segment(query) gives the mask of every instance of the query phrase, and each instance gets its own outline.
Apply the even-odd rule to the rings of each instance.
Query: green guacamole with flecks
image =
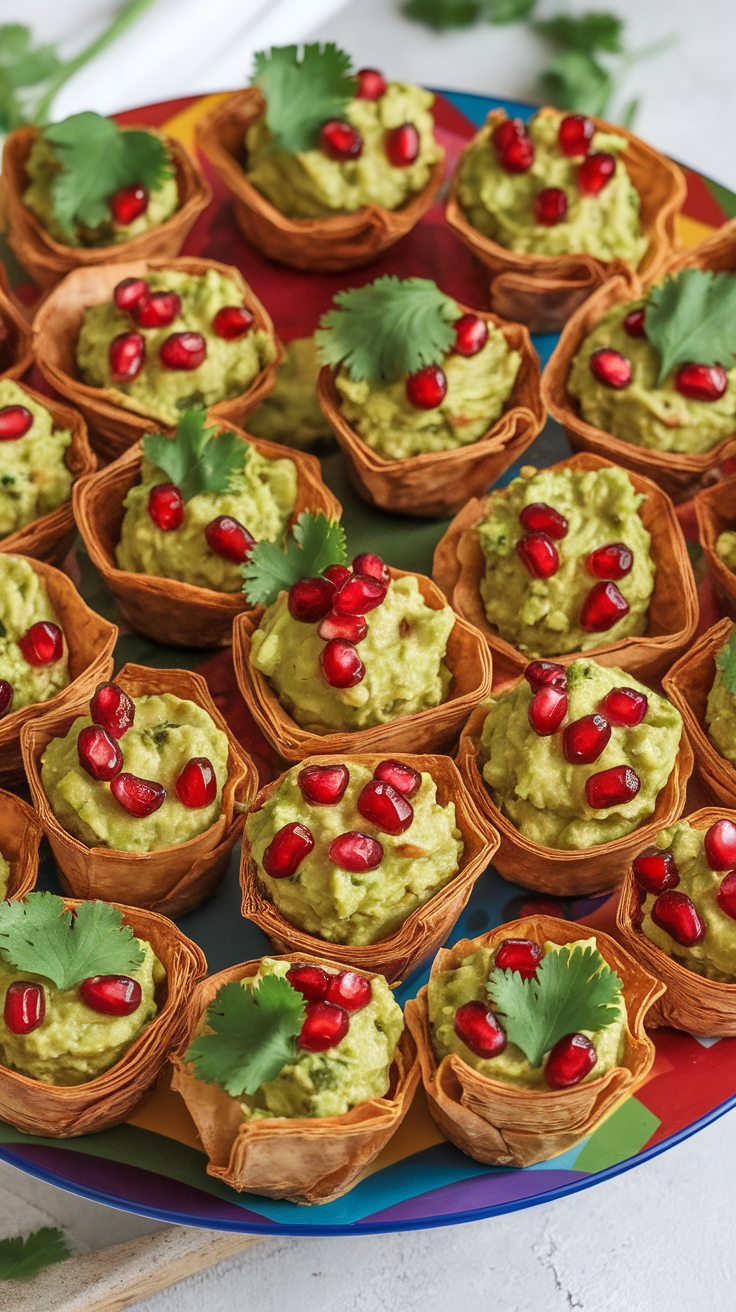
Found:
[[[651,909],[656,899],[653,894],[647,893],[642,909],[641,931],[664,952],[695,973],[707,979],[730,983],[736,982],[736,922],[718,906],[717,894],[726,872],[712,871],[704,855],[705,830],[691,829],[687,820],[683,819],[657,835],[656,846],[671,851],[680,878],[675,890],[689,896],[706,927],[706,934],[702,941],[691,947],[683,946],[652,920]]]
[[[318,356],[314,336],[295,338],[285,346],[282,361],[277,367],[275,386],[271,392],[248,417],[247,423],[250,434],[294,448],[307,450],[335,444],[332,430],[320,407],[316,393],[317,381],[321,366]]]
[[[736,532],[728,530],[721,533],[716,540],[715,549],[717,554],[731,572],[736,573]]]
[[[722,757],[736,767],[736,696],[727,687],[722,670],[717,667],[716,674],[707,699],[705,717],[708,736],[713,745]]]
[[[11,709],[16,711],[33,704],[45,702],[69,685],[68,648],[65,634],[61,659],[51,664],[38,666],[27,662],[17,642],[36,623],[46,620],[59,625],[58,618],[49,600],[43,580],[26,560],[0,553],[0,678],[9,682],[13,690]]]
[[[0,381],[0,409],[9,406],[22,406],[32,414],[33,421],[27,432],[19,439],[0,441],[0,539],[55,509],[69,498],[74,477],[66,464],[65,456],[72,441],[71,430],[56,427],[49,411],[12,380],[7,378]]]
[[[7,893],[8,886],[10,875],[10,864],[0,851],[0,899],[4,899]]]

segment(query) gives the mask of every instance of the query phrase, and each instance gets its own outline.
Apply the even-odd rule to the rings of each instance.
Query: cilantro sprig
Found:
[[[344,564],[347,557],[344,531],[338,522],[328,520],[323,513],[300,512],[284,549],[274,543],[262,541],[256,543],[241,570],[244,577],[243,591],[251,606],[263,605],[269,606],[275,602],[280,591],[287,590],[300,579],[319,576],[332,564]]]
[[[178,488],[185,503],[197,494],[205,492],[223,493],[229,489],[233,478],[243,474],[247,450],[244,442],[229,430],[216,435],[216,426],[206,427],[206,411],[199,406],[183,412],[173,437],[160,433],[145,435],[142,440],[143,452],[155,465],[163,470]]]
[[[184,1061],[193,1063],[196,1077],[206,1083],[219,1083],[225,1092],[234,1097],[254,1094],[261,1085],[275,1079],[286,1064],[296,1057],[296,1040],[301,1030],[306,1010],[305,998],[283,977],[267,975],[260,980],[257,988],[248,988],[235,981],[220,989],[208,1009],[205,1024],[213,1032],[203,1034],[193,1041],[184,1055]]]
[[[441,291],[433,280],[415,277],[401,280],[394,275],[384,275],[366,286],[339,291],[334,298],[334,308],[321,317],[319,330],[315,334],[319,357],[324,364],[342,365],[353,379],[390,382],[430,364],[439,363],[455,341],[454,323],[462,314],[456,302]]]
[[[598,950],[590,945],[577,945],[546,953],[537,968],[536,978],[524,979],[519,972],[494,968],[487,984],[489,998],[506,1031],[508,1039],[522,1050],[533,1068],[540,1066],[543,1057],[559,1039],[572,1032],[600,1030],[616,1021],[622,981],[606,963]]]
[[[63,1261],[71,1255],[62,1231],[57,1228],[43,1227],[24,1238],[19,1236],[0,1240],[0,1281],[30,1279],[45,1267]]]
[[[722,649],[716,654],[716,664],[723,677],[723,681],[727,689],[731,694],[736,696],[736,627],[732,632],[728,641]]]
[[[709,365],[719,364],[729,370],[736,362],[736,275],[727,272],[717,273],[695,268],[687,268],[652,289],[647,305],[645,324],[647,338],[660,355],[658,385],[679,365],[688,362]]]
[[[61,991],[73,988],[86,978],[99,974],[130,974],[142,965],[145,955],[131,928],[123,923],[121,912],[105,903],[97,901],[81,903],[74,914],[66,909],[62,898],[46,892],[30,892],[23,901],[0,902],[0,959],[14,967],[48,979]]]
[[[316,146],[320,127],[330,118],[341,118],[355,94],[355,79],[350,73],[351,57],[333,43],[304,45],[301,57],[297,46],[276,47],[256,54],[252,81],[261,91],[266,102],[265,121],[271,135],[273,148],[294,153],[306,151]]]

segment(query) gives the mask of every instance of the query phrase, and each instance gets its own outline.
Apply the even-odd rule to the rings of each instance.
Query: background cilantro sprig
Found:
[[[350,73],[351,58],[334,43],[304,45],[301,55],[296,44],[256,53],[252,81],[261,91],[266,102],[265,120],[272,139],[272,148],[297,153],[311,149],[317,144],[319,129],[329,119],[343,117],[345,109],[354,96],[356,84]]]
[[[284,549],[277,544],[266,541],[256,542],[241,570],[244,577],[243,591],[252,606],[262,605],[269,606],[275,602],[280,591],[287,590],[299,579],[318,576],[332,564],[343,564],[347,557],[344,531],[338,522],[328,520],[323,513],[300,512]]]
[[[431,279],[412,277],[403,280],[394,275],[384,275],[366,286],[339,291],[334,298],[335,308],[323,315],[315,338],[320,358],[324,364],[342,364],[353,379],[390,382],[430,364],[439,363],[455,342],[454,324],[461,312],[456,302],[441,291]]]
[[[301,1030],[306,1010],[305,998],[283,977],[264,975],[255,988],[244,987],[240,982],[231,982],[220,989],[208,1009],[205,1024],[212,1032],[203,1034],[193,1041],[184,1055],[184,1061],[193,1063],[196,1077],[207,1083],[218,1083],[230,1096],[253,1095],[262,1084],[275,1079],[286,1064],[295,1059],[296,1040]]]
[[[97,974],[130,974],[142,965],[144,956],[131,927],[124,924],[121,913],[105,903],[97,901],[81,903],[74,914],[66,909],[62,898],[50,893],[30,892],[23,901],[0,902],[0,959],[19,969],[48,979],[60,990],[72,989],[83,980]]]
[[[182,412],[173,438],[162,433],[146,434],[141,441],[144,453],[154,464],[163,470],[180,491],[185,503],[197,494],[205,492],[224,493],[231,487],[233,478],[243,474],[248,448],[236,434],[230,431],[217,432],[216,426],[206,427],[206,411],[199,406]]]

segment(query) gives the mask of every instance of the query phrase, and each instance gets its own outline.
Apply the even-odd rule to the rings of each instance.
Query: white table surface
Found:
[[[481,1299],[496,1312],[688,1312],[701,1307],[720,1312],[733,1306],[736,1253],[732,1238],[733,1186],[736,1175],[736,1116],[728,1115],[675,1148],[609,1182],[557,1202],[468,1225],[396,1235],[272,1240],[136,1305],[138,1312],[273,1312],[326,1312],[436,1312]],[[133,35],[69,84],[56,106],[61,115],[92,107],[104,113],[137,103],[241,84],[254,50],[273,41],[334,38],[352,52],[358,64],[381,67],[388,75],[458,89],[534,99],[534,80],[547,55],[541,43],[518,26],[438,35],[401,18],[394,0],[207,0],[161,0],[144,22],[157,50],[155,78],[148,58],[136,57]],[[636,128],[654,144],[736,190],[736,82],[733,71],[736,42],[735,0],[613,0],[610,7],[629,20],[631,46],[640,47],[671,31],[678,35],[678,45],[632,71],[625,92],[644,99]],[[97,1248],[158,1228],[154,1223],[78,1199],[0,1163],[0,1236],[49,1224],[62,1225],[76,1251]],[[0,0],[0,21],[25,20],[46,40],[69,34],[72,48],[115,5],[109,0]],[[177,45],[171,58],[155,38],[158,23],[176,15]],[[554,12],[555,5],[542,1],[541,13]],[[593,6],[573,3],[573,11]]]

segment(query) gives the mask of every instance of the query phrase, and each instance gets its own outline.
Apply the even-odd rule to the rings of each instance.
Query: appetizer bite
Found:
[[[728,619],[723,619],[706,631],[672,667],[664,677],[663,684],[666,694],[681,713],[686,731],[695,754],[695,769],[708,795],[723,806],[736,808],[736,638],[733,623]]]
[[[47,702],[70,683],[68,641],[49,597],[43,574],[36,570],[31,562],[21,557],[0,553],[0,702],[0,718],[29,706]]]

